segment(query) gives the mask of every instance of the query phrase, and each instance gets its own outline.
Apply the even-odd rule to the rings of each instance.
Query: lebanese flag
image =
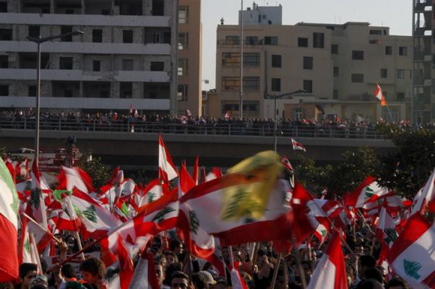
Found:
[[[59,183],[59,189],[71,191],[76,188],[82,192],[88,194],[95,191],[92,184],[92,180],[90,176],[86,172],[81,169],[77,167],[69,168],[63,166],[58,177]]]
[[[92,238],[96,238],[120,225],[121,221],[102,207],[100,204],[88,195],[75,188],[72,194],[63,198],[62,201],[65,205],[72,220],[79,219],[81,224],[81,231],[85,238],[91,237]]]
[[[290,238],[293,224],[293,214],[288,202],[289,185],[282,180],[277,181],[271,192],[263,214],[259,218],[255,219],[248,215],[243,215],[238,218],[230,218],[228,208],[229,202],[238,200],[231,199],[226,201],[227,192],[232,192],[248,181],[245,176],[237,174],[229,174],[197,186],[181,197],[180,204],[186,214],[185,217],[196,228],[209,234],[218,237],[223,245],[228,245],[253,242],[260,242],[274,240],[286,240]],[[237,207],[247,208],[239,203]],[[268,232],[268,234],[260,234],[257,232]]]
[[[387,259],[396,274],[402,277],[413,288],[435,288],[435,252],[434,248],[435,240],[435,225],[431,225],[424,217],[419,214],[415,214],[408,221],[405,228],[391,248],[388,255]]]
[[[230,119],[231,117],[230,111],[227,111],[224,117],[226,120]]]
[[[291,174],[295,173],[294,172],[294,170],[287,156],[284,155],[281,160],[281,162],[284,166],[285,169]]]
[[[231,273],[231,278],[232,288],[235,289],[248,289],[248,288],[238,269],[237,270],[234,266],[231,270],[230,275]]]
[[[411,215],[413,215],[417,213],[423,214],[426,209],[427,208],[428,208],[430,212],[435,213],[435,168],[434,170],[424,186],[417,194],[414,199],[412,208]]]
[[[169,152],[164,143],[161,135],[159,135],[159,179],[163,180],[163,181],[167,182],[177,177],[178,173],[176,168],[170,156]]]
[[[388,202],[385,200],[382,207],[377,225],[376,232],[376,236],[381,242],[382,247],[381,254],[377,263],[382,264],[394,242],[397,240],[398,234],[396,228],[396,224],[390,213],[390,209],[388,206]]]
[[[335,231],[333,235],[325,252],[322,257],[319,261],[314,271],[310,282],[308,285],[307,289],[313,289],[317,288],[321,289],[325,288],[338,289],[348,289],[346,270],[339,232]]]
[[[19,202],[14,182],[8,169],[2,159],[0,157],[0,245],[2,252],[0,255],[0,282],[8,282],[16,280],[18,277],[18,236],[18,221],[17,217]]]
[[[306,150],[304,146],[300,143],[295,140],[296,139],[291,138],[291,139],[293,150],[301,150],[305,152],[306,152]]]
[[[295,186],[292,193],[291,206],[294,212],[294,216],[295,220],[293,228],[294,233],[298,244],[302,243],[305,239],[307,237],[314,232],[318,225],[314,217],[309,218],[308,214],[310,209],[307,204],[314,200],[308,191],[299,183],[295,181]]]
[[[387,103],[382,91],[382,90],[379,84],[378,83],[376,89],[375,94],[376,98],[381,102],[381,105],[382,107],[387,106]]]
[[[203,183],[206,182],[213,180],[222,176],[223,175],[220,168],[216,167],[214,167],[206,176],[204,173],[205,178],[205,182],[204,180]]]
[[[199,184],[199,158],[197,155],[195,158],[195,162],[194,164],[192,178],[196,186],[197,185]]]
[[[144,250],[137,265],[136,266],[133,277],[130,284],[129,288],[133,289],[137,288],[146,289],[160,289],[158,282],[155,270],[154,264],[154,260],[152,254],[148,253]]]
[[[135,209],[136,210],[140,207],[153,202],[161,198],[167,191],[167,187],[163,185],[161,185],[161,183],[159,179],[154,179],[156,180],[153,180],[147,185],[143,191],[138,191],[133,194],[131,198],[132,200],[131,204]]]
[[[380,198],[388,196],[393,193],[387,188],[379,186],[374,177],[369,176],[362,182],[354,192],[347,196],[345,203],[346,206],[350,206],[352,207],[359,208],[363,207],[366,203],[373,202]]]
[[[186,193],[192,188],[195,186],[195,182],[190,175],[187,170],[186,165],[184,162],[181,166],[180,170],[179,181],[179,196],[180,196]]]

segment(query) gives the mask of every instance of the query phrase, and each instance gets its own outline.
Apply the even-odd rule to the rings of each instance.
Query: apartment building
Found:
[[[145,112],[177,113],[177,69],[177,46],[177,0],[0,0],[0,109],[35,107],[36,86],[37,46],[26,37],[45,37],[65,34],[77,30],[83,31],[82,35],[64,37],[41,44],[41,97],[41,109],[45,109],[89,112],[96,111],[111,111],[134,109]]]
[[[413,61],[413,69],[414,73],[413,84],[413,121],[417,123],[424,123],[435,120],[435,90],[433,86],[435,75],[435,59],[433,56],[435,52],[435,47],[433,43],[435,36],[433,32],[435,28],[435,24],[433,20],[435,17],[432,0],[415,0],[413,3],[413,44],[414,48]]]
[[[412,36],[391,36],[388,27],[372,26],[368,23],[350,22],[343,24],[327,24],[299,23],[295,25],[276,25],[271,21],[248,24],[244,18],[243,33],[244,37],[243,74],[243,116],[250,118],[272,118],[274,107],[273,96],[293,92],[293,96],[276,100],[280,116],[293,119],[300,118],[313,118],[329,116],[358,120],[362,119],[376,120],[380,117],[398,119],[409,118],[411,101],[412,71]],[[240,62],[240,25],[219,25],[217,31],[216,82],[217,104],[210,105],[220,107],[214,116],[222,116],[229,110],[233,116],[239,116]],[[381,86],[387,99],[390,111],[382,107],[374,96],[377,82]],[[270,15],[263,15],[259,12],[257,18],[272,19]],[[277,19],[276,10],[263,10],[267,12],[273,11],[273,18]],[[249,11],[262,8],[255,5]]]
[[[178,104],[178,115],[184,115],[188,109],[193,116],[202,115],[203,111],[202,104],[202,34],[201,11],[201,0],[179,0],[179,13],[178,64],[178,92],[177,96]]]

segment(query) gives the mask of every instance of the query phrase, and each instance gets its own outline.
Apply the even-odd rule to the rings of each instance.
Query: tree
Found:
[[[99,188],[105,184],[109,180],[111,176],[110,172],[109,167],[101,162],[101,158],[95,157],[90,158],[90,154],[83,154],[78,162],[78,166],[90,175],[93,181],[95,188]]]

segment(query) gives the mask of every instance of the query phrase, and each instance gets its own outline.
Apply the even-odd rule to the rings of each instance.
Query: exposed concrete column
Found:
[[[178,0],[172,0],[172,4],[171,25],[171,52],[172,64],[171,71],[170,96],[170,114],[175,115],[177,114],[178,110],[177,96],[178,90],[178,72],[177,74],[178,66],[178,8]]]
[[[79,97],[82,98],[84,97],[84,85],[83,81],[80,81],[79,88]]]
[[[86,14],[85,4],[85,0],[81,0],[81,5],[82,9],[81,10],[81,14]]]
[[[53,14],[55,13],[55,0],[50,0],[50,13]]]

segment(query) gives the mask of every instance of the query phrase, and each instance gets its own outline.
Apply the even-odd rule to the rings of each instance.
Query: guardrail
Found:
[[[103,122],[94,120],[79,122],[71,120],[42,120],[40,126],[40,130],[57,131],[105,132],[142,133],[160,133],[183,134],[224,135],[267,136],[274,136],[274,123],[266,124],[234,123],[198,124],[181,124],[165,123],[143,122],[128,122],[122,121]],[[287,124],[279,124],[277,130],[278,137],[303,137],[326,138],[367,139],[385,139],[384,135],[377,133],[374,127],[340,127],[328,126],[324,127],[320,126],[298,126]],[[13,121],[0,120],[0,130],[35,130],[35,119],[24,119]]]

